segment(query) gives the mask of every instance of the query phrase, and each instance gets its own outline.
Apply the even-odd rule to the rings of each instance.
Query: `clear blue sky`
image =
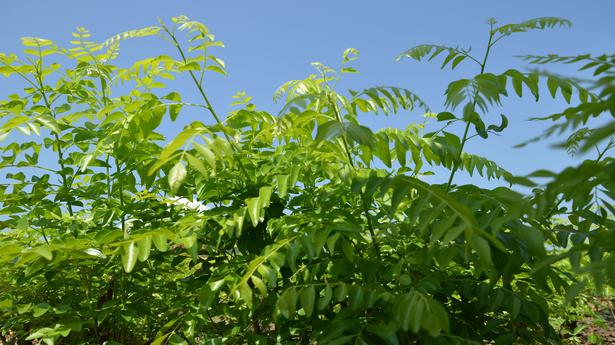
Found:
[[[488,28],[485,21],[494,16],[500,23],[519,22],[533,17],[554,16],[568,18],[574,23],[573,28],[523,33],[510,37],[496,48],[486,70],[497,73],[511,67],[525,69],[527,65],[514,55],[555,53],[564,55],[586,53],[612,53],[615,34],[615,0],[571,1],[554,0],[480,1],[370,1],[358,0],[266,1],[108,0],[104,1],[66,0],[45,1],[23,0],[1,0],[0,5],[0,52],[20,52],[19,36],[45,37],[67,47],[71,32],[78,26],[84,26],[92,32],[94,40],[102,40],[121,31],[156,24],[157,17],[167,19],[180,13],[205,23],[227,47],[216,54],[227,62],[229,74],[227,78],[213,77],[207,82],[208,93],[221,113],[228,110],[232,93],[243,90],[253,97],[257,107],[275,112],[280,108],[272,104],[272,93],[284,81],[301,78],[312,72],[309,62],[318,61],[337,67],[343,50],[348,47],[358,48],[362,56],[355,65],[362,73],[348,77],[344,85],[356,89],[377,85],[391,85],[409,88],[425,99],[435,112],[443,110],[443,93],[449,81],[477,74],[476,67],[469,64],[452,72],[439,70],[439,63],[429,64],[407,60],[396,63],[395,56],[409,47],[423,43],[435,43],[466,47],[472,46],[477,55],[482,55]],[[511,149],[513,145],[540,133],[545,125],[525,121],[530,116],[549,114],[562,109],[565,105],[562,99],[536,104],[530,99],[520,100],[513,96],[501,110],[496,108],[490,116],[495,121],[501,111],[510,117],[512,123],[502,136],[483,141],[479,137],[469,143],[467,151],[487,156],[517,174],[525,174],[537,167],[558,169],[572,161],[564,152],[550,149],[548,143],[536,144],[523,149]],[[160,48],[165,42],[154,39],[123,43],[120,62],[168,51]],[[369,116],[365,118],[368,125],[375,128],[387,125],[404,127],[410,122],[421,120],[419,112],[389,118]],[[182,125],[203,116],[193,110],[171,128],[178,131]],[[184,94],[195,94],[187,79],[172,86]],[[5,80],[0,80],[0,95],[17,91]],[[550,70],[574,75],[574,69],[554,66]],[[462,183],[471,181],[461,173],[456,182]]]

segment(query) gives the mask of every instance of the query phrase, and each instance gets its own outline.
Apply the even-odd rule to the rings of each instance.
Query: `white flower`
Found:
[[[171,202],[167,202],[167,205],[174,205],[181,206],[183,209],[188,210],[195,210],[201,212],[208,210],[208,207],[202,203],[203,202],[197,200],[193,197],[192,201],[184,197],[179,197],[175,196],[168,199]]]

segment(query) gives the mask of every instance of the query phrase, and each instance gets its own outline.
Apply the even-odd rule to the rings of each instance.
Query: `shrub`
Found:
[[[550,322],[550,304],[557,295],[572,300],[591,278],[598,288],[614,282],[614,161],[606,152],[613,147],[614,112],[613,56],[527,56],[530,63],[581,63],[596,76],[590,85],[545,73],[510,70],[495,75],[486,68],[493,47],[511,34],[571,24],[560,18],[541,18],[500,26],[490,20],[487,50],[481,59],[460,48],[422,44],[399,55],[400,59],[430,60],[443,56],[442,68],[477,65],[478,75],[450,82],[445,94],[446,110],[433,114],[415,93],[400,87],[379,87],[343,92],[335,89],[338,80],[354,70],[357,50],[345,49],[339,71],[315,62],[315,74],[283,84],[274,95],[282,109],[274,114],[258,109],[244,92],[236,94],[235,109],[223,118],[212,106],[203,83],[211,73],[225,74],[224,62],[212,54],[220,44],[204,25],[182,16],[156,26],[125,32],[100,43],[91,41],[87,30],[78,28],[71,48],[62,48],[43,38],[23,38],[24,56],[0,54],[0,73],[24,81],[24,90],[0,102],[1,136],[5,142],[0,167],[4,172],[0,247],[0,327],[5,343],[41,340],[45,343],[168,344],[385,344],[558,343],[560,337]],[[555,122],[538,140],[575,130],[563,145],[572,153],[597,148],[598,156],[559,172],[539,170],[528,176],[515,176],[489,159],[463,151],[469,140],[505,131],[509,119],[503,115],[496,121],[486,115],[506,96],[528,92],[538,100],[543,79],[550,94],[579,104],[542,119]],[[176,49],[176,56],[161,55],[137,61],[127,68],[113,66],[121,41],[144,36],[161,36]],[[405,128],[385,128],[375,131],[359,123],[359,113],[393,115],[421,109],[429,125],[414,120]],[[207,114],[208,121],[187,124],[168,144],[158,131],[164,119],[174,121],[189,109]],[[164,79],[190,79],[201,97],[201,103],[186,103],[180,94],[166,89]],[[497,180],[502,186],[491,189],[453,183],[458,170]],[[447,184],[428,184],[423,177],[436,167],[448,173]],[[584,126],[591,117],[612,117],[595,129]],[[446,130],[453,122],[465,125],[461,137]],[[531,187],[524,196],[517,187]]]

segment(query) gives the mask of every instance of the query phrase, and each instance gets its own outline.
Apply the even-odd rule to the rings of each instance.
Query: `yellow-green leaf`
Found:
[[[239,286],[239,293],[241,298],[251,310],[252,307],[252,291],[248,284],[244,283]]]
[[[210,176],[210,172],[201,161],[197,158],[188,153],[185,153],[185,157],[190,165],[191,166],[195,169],[202,175],[206,177]]]
[[[180,188],[184,181],[186,177],[187,173],[186,168],[182,162],[178,162],[173,166],[169,172],[168,177],[168,182],[172,192],[175,193]]]
[[[151,236],[148,236],[138,240],[137,244],[138,248],[138,260],[142,262],[147,260],[150,254],[151,250],[152,238]]]
[[[36,247],[32,248],[32,252],[37,254],[49,261],[53,260],[53,255],[51,249],[48,245],[43,245]]]
[[[267,290],[266,286],[263,281],[259,278],[257,276],[253,275],[252,277],[251,275],[251,280],[255,288],[256,287],[262,295],[267,295]]]
[[[196,150],[196,151],[200,153],[208,164],[214,169],[216,168],[216,156],[213,151],[208,148],[205,146],[199,143],[194,143],[193,146]]]
[[[258,224],[260,220],[260,213],[259,202],[260,198],[250,198],[245,200],[247,207],[248,213],[254,227],[256,227]]]
[[[121,259],[123,267],[126,273],[130,273],[133,269],[136,263],[138,255],[138,249],[134,241],[130,241],[129,243],[124,245],[122,249]]]
[[[155,234],[153,235],[152,236],[152,240],[154,244],[158,251],[162,252],[166,252],[168,250],[167,237],[166,235],[162,234]]]
[[[276,178],[277,187],[278,195],[282,198],[283,198],[287,195],[288,185],[289,175],[285,174],[283,175],[277,175]]]

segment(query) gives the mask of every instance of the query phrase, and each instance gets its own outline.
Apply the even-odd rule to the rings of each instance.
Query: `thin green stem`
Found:
[[[109,160],[110,156],[107,152],[105,160],[105,171],[107,183],[107,201],[108,207],[111,207],[112,189],[112,183],[111,178]],[[102,104],[104,108],[107,104],[107,100],[105,84],[103,81],[103,77],[100,77],[100,86],[102,98]]]
[[[119,163],[117,159],[115,159],[116,176],[118,183],[119,191],[119,195],[121,210],[122,210],[121,225],[122,230],[125,239],[129,237],[128,236],[126,225],[126,213],[124,208],[123,189],[123,185],[121,177],[121,171]]]
[[[105,160],[105,171],[107,183],[107,199],[109,207],[111,205],[112,191],[112,186],[110,170],[109,154],[107,154]]]
[[[17,74],[18,75],[28,83],[34,87],[35,89],[39,90],[39,89],[38,85],[28,78],[27,76],[16,69],[11,65],[0,59],[0,60],[3,64],[5,66],[10,69],[11,69],[12,72]]]
[[[94,315],[96,314],[95,306],[92,302],[92,296],[91,291],[92,289],[91,284],[92,286],[89,272],[86,272],[84,267],[84,270],[80,273],[82,273],[82,280],[84,283],[83,285],[87,303],[88,304],[88,308],[91,314]],[[93,322],[93,330],[96,337],[99,338],[99,334],[97,324],[96,322]]]
[[[502,35],[500,36],[494,40],[493,41],[491,45],[492,46],[494,45],[503,38],[507,36],[506,35]]]
[[[467,141],[467,137],[471,123],[470,121],[467,121],[464,132],[459,151],[454,165],[450,175],[447,183],[446,192],[448,192],[452,183],[454,177],[456,172],[457,171],[460,164],[461,155],[462,155],[465,144]]]
[[[41,233],[46,244],[49,245],[49,242],[47,236],[45,232],[44,227],[40,227]]]
[[[446,188],[446,192],[449,191],[454,177],[460,165],[461,156],[465,145],[468,140],[468,134],[471,123],[468,119],[467,121],[460,147],[459,151],[456,158],[455,163],[452,170],[448,180]],[[491,25],[490,30],[489,39],[487,44],[487,48],[482,62],[480,65],[481,67],[479,75],[482,75],[484,72],[486,64],[490,51],[490,50],[493,45],[492,41],[494,36],[493,25]],[[473,103],[473,107],[476,106],[478,93],[478,89],[477,88],[474,98]]]
[[[205,107],[210,113],[220,128],[223,135],[234,151],[235,159],[246,178],[251,182],[253,182],[243,163],[238,155],[241,152],[234,142],[224,130],[224,126],[222,121],[213,107],[203,88],[202,83],[195,75],[192,71],[188,71],[190,76],[193,81],[205,103]],[[167,27],[163,25],[163,28],[171,38],[184,63],[188,61],[184,52],[175,36]]]
[[[52,169],[50,168],[44,167],[37,165],[28,165],[27,167],[29,168],[38,169],[50,172],[57,173],[57,170]],[[23,166],[15,164],[10,164],[6,165],[3,165],[2,168],[24,168]]]
[[[609,142],[603,151],[600,151],[597,145],[595,145],[595,147],[598,153],[598,155],[596,159],[596,163],[599,163],[602,158],[606,153],[609,150],[613,147],[615,146],[615,142],[611,141],[612,142]]]
[[[379,260],[381,259],[380,248],[375,234],[375,230],[372,221],[369,211],[369,205],[363,191],[360,191],[360,196],[361,198],[363,211],[365,215],[372,242],[376,255]],[[349,164],[354,172],[356,169],[346,138],[342,136],[342,141],[344,149],[346,153]],[[328,95],[329,101],[331,105],[336,116],[337,121],[341,124],[343,122],[336,105],[330,95]]]
[[[61,145],[61,141],[58,134],[52,131],[57,144],[58,162],[61,169],[60,174],[64,190],[67,195],[70,195],[70,185],[67,178],[65,169],[64,158],[62,149]],[[53,110],[45,92],[42,77],[42,72],[37,66],[33,66],[35,67],[36,74],[35,76],[38,83],[38,88],[40,92],[46,107],[50,112],[55,120],[56,116]],[[74,214],[73,211],[70,198],[67,202],[67,208],[70,216],[73,217]]]

